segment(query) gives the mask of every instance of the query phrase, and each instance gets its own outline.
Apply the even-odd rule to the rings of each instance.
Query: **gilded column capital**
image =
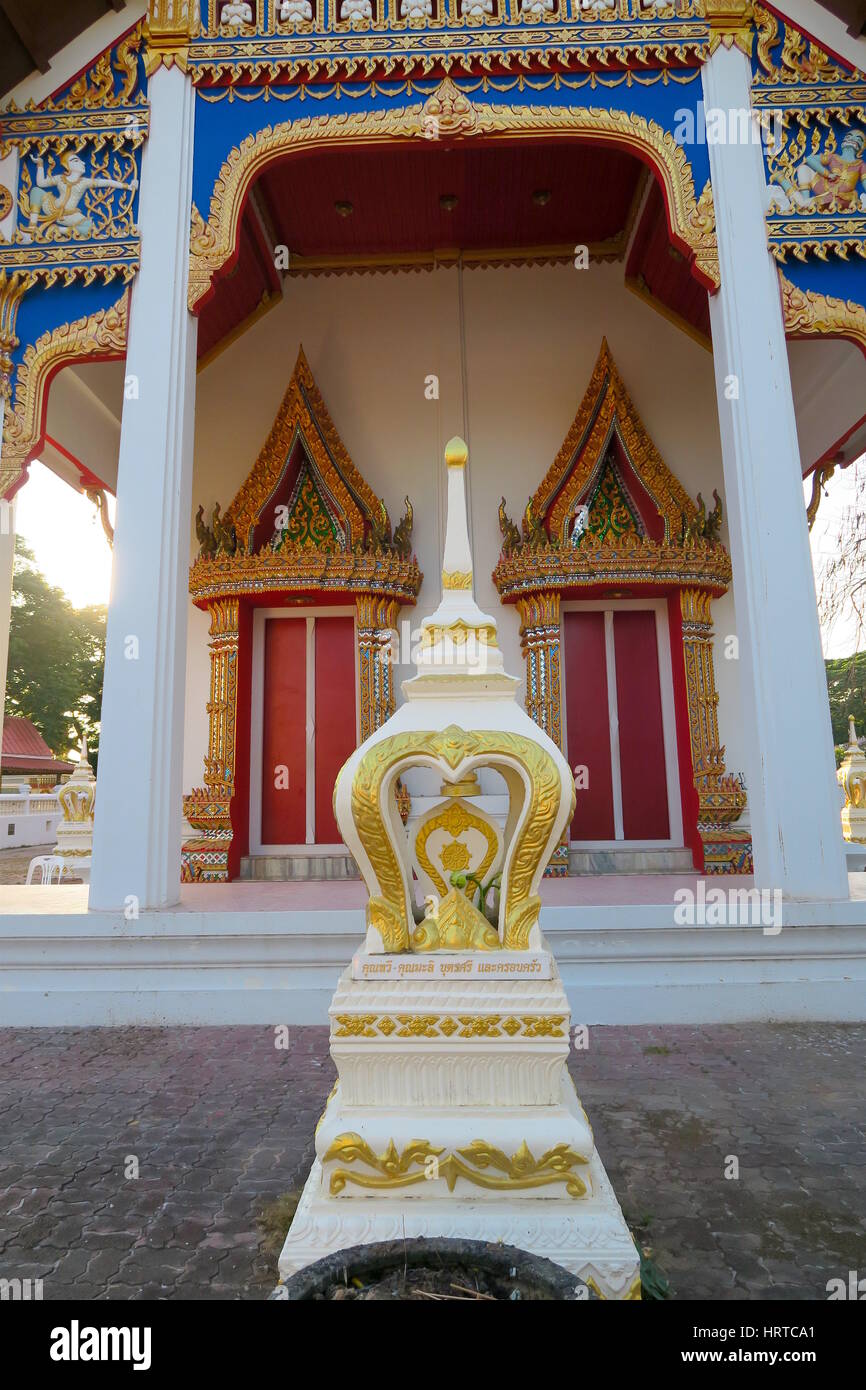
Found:
[[[200,30],[198,0],[149,0],[148,13],[145,28],[146,47],[145,54],[145,71],[149,77],[161,65],[170,67],[176,64],[182,71],[186,71],[189,40]]]
[[[560,591],[556,589],[530,593],[520,596],[515,602],[521,621],[520,635],[522,647],[541,641],[546,642],[554,638],[558,638],[560,618]]]
[[[237,638],[239,629],[239,600],[235,597],[213,599],[208,605],[210,620],[209,634],[211,638]]]
[[[720,45],[729,48],[736,45],[747,57],[751,57],[753,38],[753,8],[751,0],[706,0],[706,15],[710,28],[709,52],[711,56]]]

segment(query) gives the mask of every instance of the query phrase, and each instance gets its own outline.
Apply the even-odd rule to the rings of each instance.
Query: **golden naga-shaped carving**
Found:
[[[442,572],[469,576],[469,587],[444,587],[438,609],[424,621],[416,659],[417,675],[404,684],[405,703],[354,752],[339,774],[333,801],[342,837],[355,858],[369,891],[367,946],[369,952],[450,949],[526,949],[539,944],[540,879],[572,813],[575,795],[572,775],[558,747],[516,703],[517,679],[506,674],[496,638],[496,621],[479,610],[472,593],[472,561],[467,524],[464,475],[468,449],[456,438],[445,449],[448,478],[448,515]],[[492,768],[502,776],[509,794],[498,905],[493,923],[460,892],[451,891],[425,915],[415,898],[411,857],[394,794],[396,781],[415,765],[438,771],[447,788],[465,787],[480,768]]]
[[[203,506],[199,506],[195,519],[196,533],[200,548],[199,552],[200,558],[209,559],[218,554],[233,557],[237,549],[237,538],[235,526],[229,518],[228,513],[221,515],[220,503],[216,502],[213,508],[210,525],[206,524],[203,519]]]
[[[503,494],[499,506],[499,525],[503,540],[502,550],[504,554],[509,554],[522,544],[521,532],[508,515],[506,509],[506,500]]]
[[[96,508],[104,534],[109,546],[113,548],[114,538],[114,530],[109,517],[107,503],[107,498],[105,490],[97,487],[89,487],[84,490],[86,496]]]
[[[699,540],[718,542],[720,537],[720,530],[723,519],[723,505],[718,493],[714,488],[713,495],[715,503],[713,511],[708,514],[701,493],[697,493],[697,514],[688,520],[684,518],[683,535],[683,546],[693,545]]]
[[[412,505],[407,495],[404,500],[405,511],[403,516],[394,531],[393,538],[393,547],[397,554],[406,559],[410,558],[412,553],[412,535],[414,519],[414,513]]]
[[[214,506],[211,524],[211,530],[216,543],[217,553],[222,553],[231,556],[235,554],[237,547],[237,538],[235,526],[228,517],[221,517],[220,512],[220,507],[218,503]]]
[[[531,549],[537,549],[551,543],[542,519],[535,510],[534,500],[530,497],[526,506],[523,519],[523,542]]]
[[[807,521],[809,530],[811,530],[816,519],[821,499],[824,494],[825,485],[835,473],[837,467],[833,462],[816,466],[812,474],[812,484],[810,498],[807,508]]]
[[[212,530],[203,520],[204,510],[203,505],[199,505],[195,519],[196,536],[199,544],[199,555],[204,558],[209,558],[215,554],[217,549],[217,543]]]

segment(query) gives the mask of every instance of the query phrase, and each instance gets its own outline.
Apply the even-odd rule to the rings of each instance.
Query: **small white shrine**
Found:
[[[842,811],[842,829],[845,840],[866,844],[866,757],[857,737],[854,717],[849,715],[849,737],[845,753],[837,773],[837,779],[844,795],[844,805]]]
[[[279,1262],[283,1278],[324,1255],[361,1243],[425,1235],[502,1241],[557,1261],[609,1298],[640,1297],[639,1259],[568,1071],[570,1010],[557,968],[539,927],[541,876],[574,811],[573,777],[562,752],[517,703],[518,680],[505,672],[494,620],[475,604],[465,496],[466,445],[454,438],[447,446],[448,508],[440,605],[424,622],[416,675],[404,684],[405,703],[350,756],[336,780],[335,811],[341,833],[357,862],[369,893],[366,942],[341,977],[330,1007],[331,1052],[340,1076],[316,1132],[316,1158]],[[504,779],[510,804],[500,845],[502,871],[488,881],[453,870],[444,895],[417,902],[412,864],[429,822],[413,829],[414,849],[400,820],[396,781],[411,765],[432,768],[442,779],[447,811],[474,789],[479,769],[492,770]],[[465,827],[454,825],[449,843],[459,845]]]

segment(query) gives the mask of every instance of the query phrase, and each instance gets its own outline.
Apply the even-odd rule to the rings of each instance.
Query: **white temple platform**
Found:
[[[0,1026],[324,1023],[338,975],[363,943],[363,883],[239,883],[183,886],[180,905],[126,922],[119,912],[88,912],[86,886],[0,887]],[[850,901],[782,903],[782,931],[769,935],[759,926],[680,925],[674,919],[675,891],[686,886],[697,892],[697,875],[636,875],[545,880],[541,927],[556,957],[575,1023],[706,1023],[760,1021],[866,1021],[866,873],[850,874]],[[749,888],[750,878],[703,879],[707,887]]]

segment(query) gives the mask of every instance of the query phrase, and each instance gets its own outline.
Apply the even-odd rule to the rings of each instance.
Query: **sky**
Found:
[[[858,478],[862,478],[866,469],[866,455],[856,462],[833,476],[827,486],[826,495],[822,497],[816,519],[810,532],[813,566],[818,586],[825,565],[835,552],[837,539],[845,510],[854,504]],[[831,627],[822,627],[822,640],[825,657],[836,658],[847,656],[866,645],[862,634],[858,643],[854,612],[852,607],[848,612],[840,614]],[[811,496],[811,478],[804,487],[805,494]]]
[[[75,607],[108,603],[111,573],[111,552],[94,504],[63,481],[40,463],[33,463],[30,468],[28,480],[17,496],[15,523],[17,532],[27,543],[35,556],[38,567],[53,586],[63,589]],[[109,497],[109,517],[114,517],[114,499]]]
[[[38,566],[52,584],[64,590],[75,607],[108,602],[111,571],[111,554],[94,505],[39,463],[31,465],[29,480],[17,496],[16,529],[34,552]],[[854,501],[857,470],[866,470],[866,456],[831,479],[823,498],[810,536],[814,568],[817,576],[833,551],[844,509]],[[826,657],[848,656],[855,647],[856,632],[852,613],[838,618],[831,628],[821,631]],[[109,497],[109,515],[114,517],[114,499]]]

